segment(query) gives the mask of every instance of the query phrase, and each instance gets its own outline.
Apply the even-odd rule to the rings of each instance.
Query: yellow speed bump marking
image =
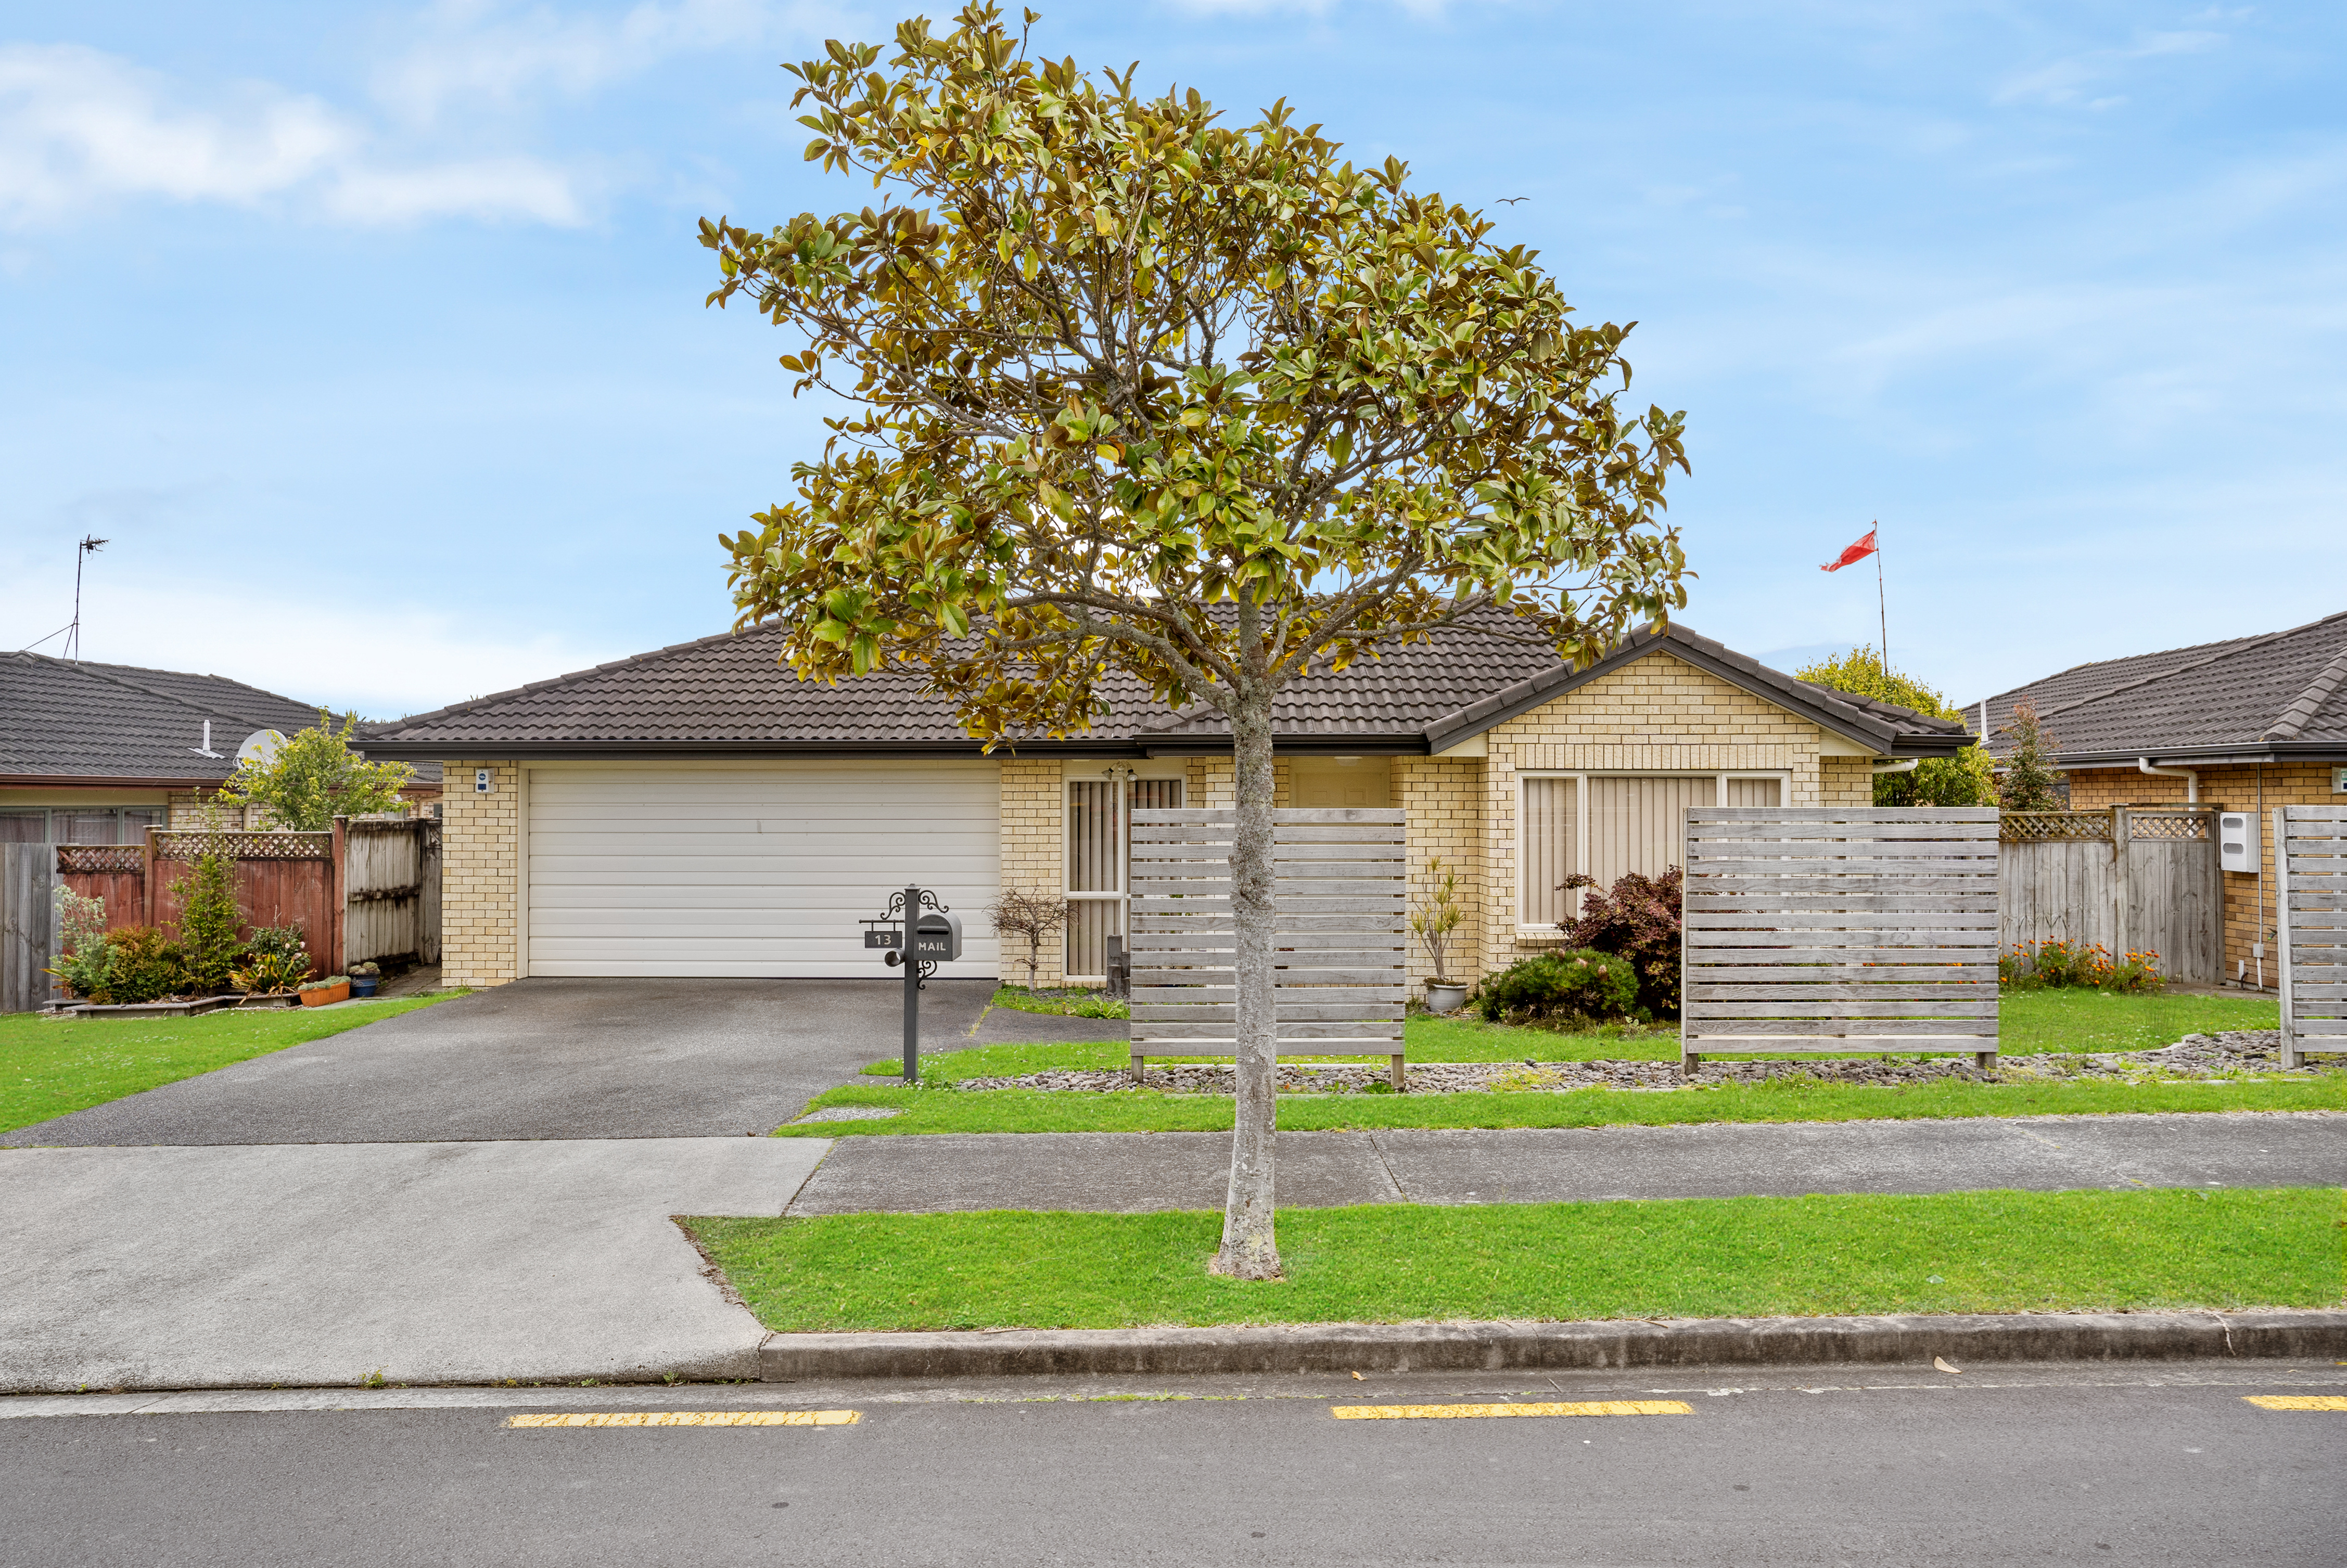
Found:
[[[2303,1396],[2263,1395],[2244,1397],[2247,1402],[2266,1410],[2294,1411],[2347,1411],[2347,1396]]]
[[[860,1420],[860,1411],[840,1410],[578,1412],[514,1415],[506,1423],[510,1428],[727,1427],[812,1427],[854,1425]]]
[[[1595,1401],[1448,1404],[1437,1405],[1332,1406],[1331,1415],[1339,1420],[1378,1420],[1692,1415],[1692,1406],[1680,1400],[1603,1400]]]

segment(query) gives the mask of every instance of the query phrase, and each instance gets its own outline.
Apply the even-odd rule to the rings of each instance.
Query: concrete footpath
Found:
[[[1401,1129],[1366,1133],[1283,1133],[1278,1139],[1278,1203],[1296,1207],[1390,1202],[1461,1204],[1850,1193],[1921,1194],[1996,1188],[2051,1190],[2347,1185],[2347,1115],[2247,1113],[1551,1129]],[[840,1138],[789,1208],[793,1215],[1018,1208],[1123,1212],[1219,1208],[1224,1200],[1231,1140],[1222,1133],[867,1135]]]

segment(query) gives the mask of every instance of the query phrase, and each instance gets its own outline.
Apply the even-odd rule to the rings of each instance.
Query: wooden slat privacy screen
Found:
[[[1998,1023],[1998,812],[1992,809],[1898,809],[1696,808],[1689,809],[1685,890],[1683,1064],[1692,1069],[1705,1050],[1816,1054],[1850,1050],[1972,1051],[1983,1066],[1994,1062]]]
[[[2273,809],[2273,836],[2277,850],[2282,1064],[2294,1068],[2304,1064],[2306,1050],[2347,1052],[2347,807],[2293,806]]]
[[[1397,809],[1347,808],[1275,810],[1275,993],[1279,1046],[1287,1054],[1389,1054],[1399,1070],[1407,976],[1407,891],[1404,812]],[[1222,1055],[1234,1051],[1235,1013],[1229,855],[1236,818],[1231,809],[1136,809],[1132,813],[1131,916],[1133,1054],[1136,1070],[1147,1055]]]

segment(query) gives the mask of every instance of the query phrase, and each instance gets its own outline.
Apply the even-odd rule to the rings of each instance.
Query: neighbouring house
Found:
[[[980,750],[910,668],[827,685],[803,683],[777,662],[778,632],[759,627],[682,645],[379,727],[370,753],[444,765],[444,975],[452,983],[489,986],[526,976],[876,976],[887,972],[861,944],[858,923],[909,882],[935,889],[965,919],[966,957],[941,972],[979,978],[1003,972],[984,908],[1001,888],[1064,892],[1073,915],[1041,978],[1046,983],[1097,982],[1125,917],[1126,812],[1136,807],[1227,807],[1235,780],[1228,729],[1212,711],[1169,712],[1131,682],[1108,687],[1109,710],[1091,735]],[[1278,804],[1403,808],[1414,877],[1434,855],[1462,871],[1471,915],[1450,967],[1466,980],[1559,939],[1566,876],[1656,872],[1681,860],[1686,806],[1870,804],[1872,771],[1908,758],[1952,755],[1971,738],[1964,726],[1809,686],[1676,626],[1635,637],[1587,668],[1469,627],[1295,684],[1277,712]]]
[[[2065,771],[2072,810],[2102,810],[2115,805],[2172,805],[2192,801],[2257,814],[2260,838],[2253,871],[2224,873],[2224,971],[2229,976],[2271,986],[2277,978],[2270,958],[2274,926],[2270,809],[2281,805],[2347,805],[2347,612],[2276,633],[2083,665],[1985,699],[1991,750],[2000,756],[2012,747],[2008,728],[2015,702],[2030,700],[2055,742],[2056,763]]]
[[[0,842],[108,844],[138,842],[147,826],[200,826],[201,805],[234,771],[238,748],[254,732],[273,729],[288,735],[318,723],[318,708],[220,677],[57,658],[28,651],[0,654]],[[440,795],[436,765],[426,763],[405,794],[422,810]]]

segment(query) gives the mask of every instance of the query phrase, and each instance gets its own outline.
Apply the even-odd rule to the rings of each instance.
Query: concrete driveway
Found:
[[[895,981],[676,980],[528,980],[482,992],[1,1135],[0,1146],[190,1145],[731,1136],[764,1134],[798,1113],[812,1095],[843,1082],[868,1062],[900,1051],[902,985]],[[937,980],[923,993],[923,1044],[931,1050],[963,1044],[992,996],[993,982]]]

